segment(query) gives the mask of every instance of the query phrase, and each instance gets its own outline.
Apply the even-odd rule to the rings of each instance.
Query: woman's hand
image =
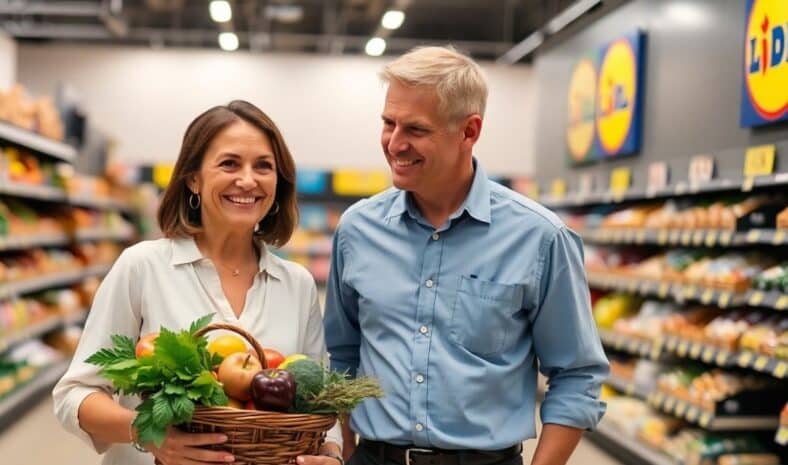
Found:
[[[234,456],[228,452],[203,449],[197,446],[224,444],[227,440],[226,435],[210,433],[205,434],[197,433],[186,433],[174,428],[169,428],[165,442],[158,448],[152,445],[146,445],[147,450],[153,454],[162,465],[198,465],[208,463],[234,463]]]

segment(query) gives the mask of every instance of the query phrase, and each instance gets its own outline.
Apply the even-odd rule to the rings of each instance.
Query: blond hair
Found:
[[[483,117],[485,111],[488,92],[486,81],[480,67],[470,58],[458,52],[452,47],[443,47],[432,46],[415,48],[385,66],[379,74],[382,81],[388,84],[395,80],[407,86],[425,86],[435,89],[439,103],[439,111],[451,124],[471,114],[478,114]]]

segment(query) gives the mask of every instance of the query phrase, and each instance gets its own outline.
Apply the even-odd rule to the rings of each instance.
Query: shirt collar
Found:
[[[491,202],[489,185],[486,173],[474,156],[473,160],[474,170],[474,176],[471,188],[468,195],[462,205],[452,217],[459,217],[465,210],[472,217],[479,221],[486,223],[490,223],[491,211],[490,206]],[[407,191],[400,190],[389,210],[386,218],[399,216],[406,212],[414,219],[421,217]]]
[[[172,240],[172,253],[171,264],[175,266],[197,262],[205,258],[200,251],[192,237],[180,237]],[[281,280],[284,274],[284,266],[279,259],[272,254],[263,243],[258,264],[258,272],[266,272],[273,277]]]

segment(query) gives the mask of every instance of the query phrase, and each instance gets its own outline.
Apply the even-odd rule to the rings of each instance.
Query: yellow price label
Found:
[[[664,229],[659,231],[657,239],[658,245],[664,245],[667,243],[669,235],[669,231]]]
[[[612,170],[610,177],[610,189],[611,193],[617,196],[623,196],[629,188],[631,184],[631,169],[627,167],[620,167]]]
[[[775,308],[779,310],[783,310],[787,308],[788,308],[788,295],[781,295],[776,301],[774,307]]]
[[[772,240],[772,244],[775,245],[780,245],[784,243],[786,238],[786,231],[784,230],[777,230],[774,234]]]
[[[152,179],[155,185],[161,189],[165,189],[168,185],[171,179],[174,169],[174,164],[157,164],[153,166]]]
[[[744,367],[749,367],[750,364],[753,358],[753,354],[749,352],[744,352],[739,355],[738,362],[739,366]]]
[[[659,345],[655,345],[651,348],[650,357],[652,360],[656,360],[660,357],[661,353],[661,348]]]
[[[729,305],[731,297],[731,294],[727,292],[725,292],[719,295],[718,304],[721,308],[725,308]]]
[[[788,444],[788,427],[783,427],[779,428],[778,433],[776,438],[776,442],[781,445],[784,446]]]
[[[714,291],[711,289],[706,289],[703,293],[701,297],[701,302],[705,304],[709,304],[713,299],[714,295]]]
[[[767,366],[769,361],[768,357],[763,356],[759,356],[755,361],[754,365],[753,365],[755,369],[759,371],[763,371],[766,367]]]
[[[695,359],[699,358],[703,349],[703,347],[698,343],[694,343],[691,348],[690,351],[690,357],[694,358]]]
[[[688,421],[694,422],[697,420],[699,413],[698,409],[694,407],[692,407],[688,409],[686,417]]]
[[[671,410],[675,407],[676,401],[673,397],[668,397],[665,401],[664,405],[664,409],[668,411],[673,411]]]
[[[748,192],[752,191],[753,188],[755,183],[755,178],[753,177],[746,177],[743,182],[742,185],[741,190],[744,192]]]
[[[692,241],[694,245],[700,245],[703,243],[704,239],[705,231],[699,230],[694,232]]]
[[[723,231],[719,236],[719,241],[721,245],[725,246],[729,246],[731,243],[733,232],[729,231]]]
[[[702,359],[704,362],[709,363],[714,359],[714,353],[715,355],[714,349],[710,347],[707,347],[703,350]]]
[[[558,199],[562,198],[566,195],[567,191],[567,182],[563,179],[557,178],[552,181],[551,186],[550,192],[553,197]]]
[[[677,353],[682,357],[686,355],[688,351],[688,343],[685,341],[683,341],[678,344],[677,351]]]
[[[715,361],[717,365],[723,366],[727,365],[727,362],[729,357],[729,353],[725,351],[719,351],[716,356]]]
[[[717,232],[715,231],[708,231],[706,234],[705,241],[705,245],[708,247],[713,247],[716,245],[717,237]]]
[[[749,299],[749,305],[753,306],[757,306],[761,304],[763,302],[764,298],[765,297],[763,292],[759,291],[754,291],[751,295]]]
[[[647,232],[646,230],[638,230],[636,236],[636,243],[640,244],[644,243],[646,238]]]
[[[692,238],[692,231],[687,230],[682,233],[681,240],[682,245],[683,245],[687,246],[691,244]]]
[[[778,362],[775,367],[773,371],[773,376],[777,377],[778,378],[784,378],[788,369],[788,364],[787,366],[785,362]]]
[[[670,234],[669,242],[673,244],[678,244],[681,236],[681,231],[679,230],[672,230]]]
[[[745,177],[751,177],[769,175],[774,172],[776,148],[777,147],[773,144],[750,147],[745,154],[745,160],[743,172]]]
[[[675,413],[676,415],[680,417],[684,416],[687,406],[683,401],[679,401],[676,406]]]
[[[749,231],[748,232],[746,238],[747,242],[750,243],[756,243],[760,240],[761,232],[759,229],[754,229]]]
[[[704,427],[708,426],[711,420],[712,416],[710,413],[706,412],[703,412],[700,417],[699,424]]]
[[[691,286],[686,287],[684,291],[684,295],[685,297],[690,299],[695,297],[697,289],[694,285],[689,285]]]

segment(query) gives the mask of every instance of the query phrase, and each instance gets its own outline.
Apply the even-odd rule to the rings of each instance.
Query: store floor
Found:
[[[96,465],[100,464],[100,457],[80,441],[63,430],[53,416],[51,399],[45,399],[13,425],[0,434],[0,455],[3,463],[28,465]],[[620,465],[620,462],[613,459],[588,441],[583,440],[568,465]],[[526,445],[524,454],[527,465],[536,445],[536,441],[529,441]]]

